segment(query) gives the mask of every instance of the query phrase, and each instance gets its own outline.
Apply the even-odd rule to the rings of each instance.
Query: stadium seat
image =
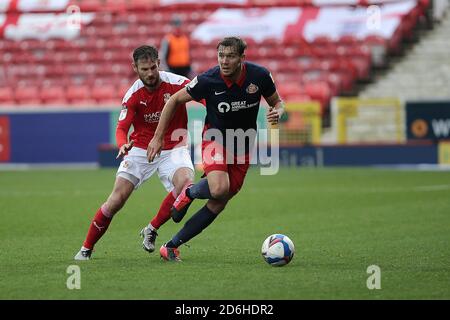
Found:
[[[101,86],[97,86],[93,87],[91,92],[92,94],[92,98],[96,100],[97,103],[107,105],[120,105],[121,101],[121,99],[117,97],[117,92],[116,88],[112,85],[105,85]]]
[[[66,91],[66,98],[69,103],[74,106],[79,105],[83,106],[84,105],[90,105],[94,106],[96,101],[92,99],[90,94],[90,90],[88,86],[82,86],[84,85],[80,86],[69,86]]]
[[[322,81],[320,82],[305,83],[305,91],[308,96],[313,100],[319,101],[321,105],[322,110],[322,114],[324,113],[325,109],[325,108],[328,104],[331,97],[331,92],[329,87],[327,83]]]
[[[67,104],[66,96],[64,88],[60,86],[50,86],[48,87],[42,87],[40,93],[40,98],[43,104],[47,104],[45,105],[52,104],[50,105],[57,104],[63,105]]]
[[[14,41],[0,38],[0,57],[5,63],[4,72],[8,77],[0,78],[0,86],[15,86],[18,81],[27,86],[43,88],[41,92],[42,104],[61,99],[60,89],[48,90],[54,87],[67,87],[65,99],[72,105],[86,102],[115,101],[120,97],[136,77],[130,67],[131,53],[136,47],[145,43],[159,45],[163,37],[170,29],[170,24],[175,14],[181,17],[187,31],[191,32],[221,6],[219,3],[175,4],[160,6],[160,0],[70,0],[70,4],[78,5],[83,12],[95,12],[93,22],[82,28],[80,36],[69,41],[59,39]],[[387,40],[378,36],[369,36],[362,40],[351,34],[347,34],[336,40],[325,31],[311,42],[306,41],[294,26],[288,27],[281,38],[270,37],[259,41],[246,36],[248,47],[246,53],[247,59],[268,67],[276,80],[285,99],[304,99],[305,84],[310,84],[309,92],[324,101],[328,100],[323,87],[327,86],[331,95],[349,94],[354,92],[356,81],[370,80],[373,66],[382,66],[389,52],[400,53],[402,39],[410,37],[424,8],[419,6],[402,17],[400,26],[392,38]],[[216,38],[205,42],[191,38],[192,68],[194,72],[199,73],[217,65]],[[248,0],[244,5],[233,3],[225,6],[244,8],[293,7],[303,7],[305,11],[314,4],[309,0]],[[34,101],[20,90],[11,89],[14,97],[18,93],[20,101]],[[11,93],[5,93],[4,99],[10,99]],[[118,89],[111,92],[111,88]]]
[[[287,82],[289,83],[280,83],[277,87],[277,89],[282,99],[290,100],[292,96],[293,97],[297,97],[304,94],[304,92],[301,87],[299,83]]]
[[[14,93],[11,87],[0,87],[0,104],[7,105],[14,105]]]
[[[39,95],[39,91],[37,87],[27,86],[20,86],[16,88],[15,93],[15,99],[17,103],[23,105],[23,104],[32,105],[40,105],[41,103],[40,97]]]
[[[102,8],[102,4],[100,0],[82,0],[79,5],[82,12],[91,12],[100,11]]]

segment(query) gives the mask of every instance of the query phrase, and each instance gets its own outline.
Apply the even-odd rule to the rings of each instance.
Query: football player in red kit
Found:
[[[160,155],[149,163],[147,156],[147,147],[155,132],[164,105],[170,97],[189,83],[189,79],[175,74],[159,70],[159,61],[157,48],[150,46],[141,46],[133,51],[133,68],[139,78],[126,93],[124,97],[116,131],[116,140],[119,150],[117,157],[124,157],[118,169],[114,186],[111,194],[94,215],[85,240],[80,250],[75,256],[75,260],[90,260],[94,246],[106,231],[114,215],[122,208],[133,191],[157,172],[160,180],[168,192],[160,207],[159,212],[141,232],[143,239],[143,248],[149,252],[154,252],[158,228],[170,218],[170,209],[178,195],[185,185],[193,181],[194,171],[190,155],[187,146],[187,114],[185,104],[180,105],[172,119],[164,139],[164,148]],[[128,132],[132,124],[134,129],[128,140]]]

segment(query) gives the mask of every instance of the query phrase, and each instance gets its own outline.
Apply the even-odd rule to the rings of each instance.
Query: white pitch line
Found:
[[[418,186],[414,188],[414,190],[421,191],[432,191],[449,190],[450,188],[450,184],[446,184],[448,185],[440,185],[422,186]]]

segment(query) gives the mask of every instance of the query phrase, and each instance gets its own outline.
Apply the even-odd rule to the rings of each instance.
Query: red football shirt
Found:
[[[116,140],[119,148],[124,144],[128,142],[127,135],[132,124],[134,129],[130,136],[130,140],[134,140],[134,146],[141,148],[146,149],[150,141],[153,137],[159,121],[161,113],[166,101],[174,94],[185,86],[190,80],[182,76],[167,72],[160,71],[161,84],[155,91],[151,92],[146,88],[141,80],[137,80],[126,93],[122,103],[122,108],[117,125],[116,132]],[[186,145],[187,121],[187,116],[186,105],[184,104],[177,108],[176,112],[170,123],[165,135],[164,140],[163,150],[167,150],[172,149],[183,141]],[[172,134],[177,129],[184,129],[184,134],[173,141]]]

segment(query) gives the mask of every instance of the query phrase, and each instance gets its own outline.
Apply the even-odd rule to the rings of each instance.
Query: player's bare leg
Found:
[[[178,169],[173,176],[172,181],[173,184],[177,195],[180,194],[181,190],[187,185],[192,183],[194,179],[194,172],[189,168],[184,167]]]
[[[194,178],[194,172],[189,168],[184,167],[178,169],[175,173],[172,178],[172,184],[174,185],[174,189],[170,192],[168,194],[161,204],[161,205],[157,214],[151,221],[147,226],[142,229],[140,234],[144,238],[142,244],[145,251],[152,252],[155,250],[155,242],[157,235],[157,231],[161,225],[162,225],[170,219],[170,209],[174,203],[175,199],[182,189],[186,186],[191,185]]]
[[[134,189],[134,185],[128,180],[117,176],[113,190],[105,203],[98,209],[90,226],[85,240],[82,247],[75,257],[74,260],[89,260],[91,256],[94,246],[107,230],[113,217],[124,205]]]
[[[211,199],[220,200],[227,200],[230,186],[230,182],[228,172],[215,170],[208,173],[207,177]]]

